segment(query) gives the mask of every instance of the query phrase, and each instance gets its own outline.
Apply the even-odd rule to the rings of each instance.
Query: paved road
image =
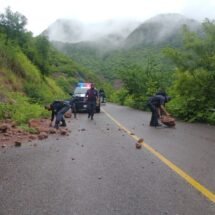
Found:
[[[178,122],[175,129],[164,128],[157,129],[147,126],[151,114],[111,104],[106,104],[100,114],[96,114],[93,121],[87,119],[87,114],[78,114],[78,120],[72,119],[68,126],[72,131],[71,136],[63,137],[54,135],[43,141],[37,142],[35,147],[31,142],[20,148],[0,149],[0,215],[135,215],[159,215],[164,214],[177,215],[215,215],[215,205],[213,201],[215,189],[215,128],[211,126]],[[135,148],[137,138],[144,138],[145,145],[140,151]],[[186,173],[190,178],[185,180],[182,173]],[[176,173],[178,167],[181,173]]]

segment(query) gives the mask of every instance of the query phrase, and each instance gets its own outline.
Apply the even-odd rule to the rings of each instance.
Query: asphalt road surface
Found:
[[[215,126],[177,122],[176,128],[155,128],[149,127],[150,113],[139,111],[109,103],[102,107],[101,113],[95,115],[94,120],[88,119],[85,113],[80,114],[68,124],[68,128],[72,131],[69,136],[63,136],[51,135],[48,139],[32,143],[27,143],[18,148],[12,148],[0,149],[0,215],[215,215]],[[136,149],[135,145],[139,138],[145,139],[141,149]]]

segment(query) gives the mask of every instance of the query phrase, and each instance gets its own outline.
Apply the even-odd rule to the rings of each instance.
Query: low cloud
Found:
[[[93,23],[86,24],[79,21],[73,20],[57,20],[56,22],[51,25],[46,33],[48,36],[50,40],[55,41],[67,42],[76,43],[82,41],[95,41],[108,35],[116,35],[123,38],[127,37],[140,23],[140,22],[128,20],[111,20],[103,22]]]

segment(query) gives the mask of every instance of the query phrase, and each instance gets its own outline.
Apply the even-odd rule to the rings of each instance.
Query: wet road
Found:
[[[100,114],[96,114],[93,121],[87,119],[87,114],[78,114],[78,120],[72,119],[68,126],[72,131],[70,136],[63,137],[54,135],[43,141],[37,142],[35,147],[31,142],[20,148],[0,149],[0,215],[105,215],[158,215],[162,214],[179,215],[215,215],[215,205],[214,197],[215,189],[215,127],[206,125],[177,122],[176,129],[164,128],[152,128],[147,125],[151,114],[116,105],[106,104]],[[144,138],[144,147],[140,150],[135,149],[135,143],[138,138]]]

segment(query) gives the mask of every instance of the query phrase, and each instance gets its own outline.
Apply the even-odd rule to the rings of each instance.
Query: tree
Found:
[[[173,85],[171,92],[175,94],[175,98],[172,104],[172,108],[177,115],[187,120],[192,121],[209,121],[215,124],[215,115],[211,111],[215,106],[215,62],[215,22],[213,21],[206,20],[202,25],[202,31],[197,33],[191,32],[185,27],[184,30],[184,41],[182,49],[169,49],[165,52],[173,61],[175,63],[177,70],[176,78]]]
[[[0,32],[1,32],[5,33],[6,37],[6,44],[7,44],[9,39],[16,40],[18,40],[25,31],[25,27],[27,23],[27,18],[23,15],[18,12],[13,13],[10,8],[9,6],[5,11],[5,14],[0,14]]]

